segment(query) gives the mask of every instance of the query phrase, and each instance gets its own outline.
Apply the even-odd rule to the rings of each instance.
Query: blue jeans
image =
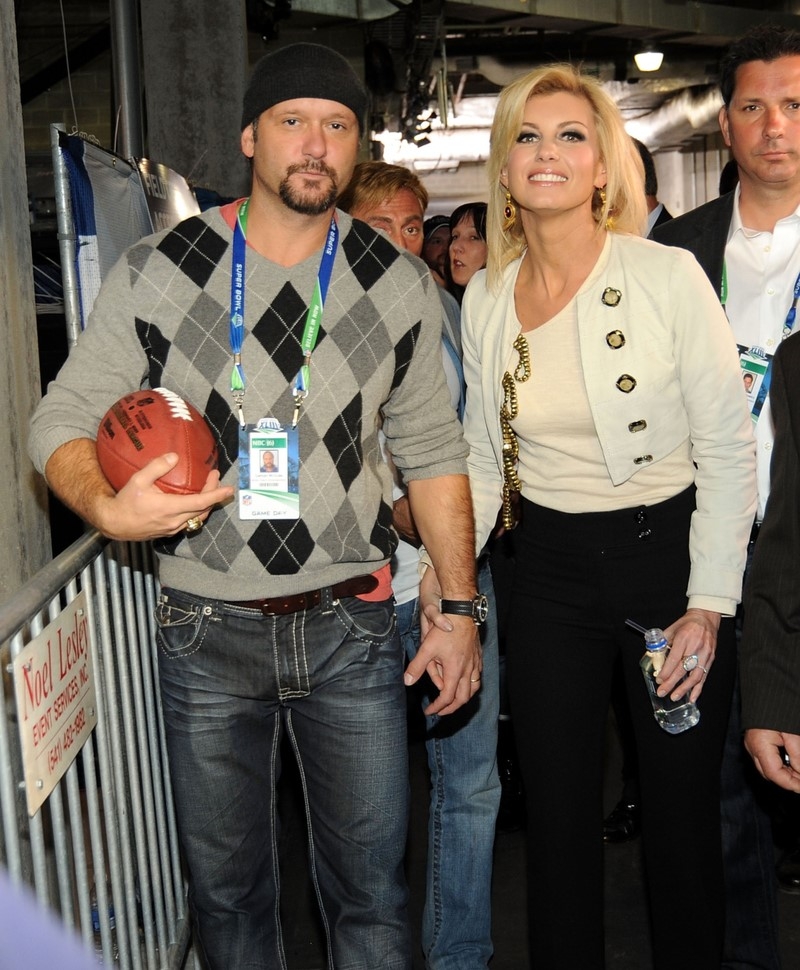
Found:
[[[165,589],[157,608],[160,680],[168,751],[181,841],[190,876],[190,903],[208,970],[273,970],[286,967],[280,923],[276,789],[280,771],[280,738],[285,729],[297,759],[305,802],[313,883],[328,941],[328,970],[409,970],[411,963],[407,915],[407,890],[403,869],[409,801],[403,661],[391,601],[371,604],[353,597],[333,601],[327,589],[318,608],[274,617]]]
[[[431,777],[431,799],[429,812],[426,897],[423,917],[422,940],[428,970],[485,970],[493,951],[491,936],[491,883],[495,824],[501,795],[496,759],[499,700],[498,647],[496,606],[488,566],[481,568],[478,585],[490,600],[490,614],[483,630],[483,669],[481,689],[467,705],[450,715],[428,717],[426,746]],[[397,607],[397,623],[407,657],[415,657],[420,641],[417,599]]]

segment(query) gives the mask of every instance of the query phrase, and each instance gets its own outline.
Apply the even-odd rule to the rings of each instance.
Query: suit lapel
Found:
[[[733,211],[735,193],[731,192],[720,199],[712,215],[699,226],[696,244],[687,246],[694,253],[709,279],[717,294],[721,294],[725,252]]]

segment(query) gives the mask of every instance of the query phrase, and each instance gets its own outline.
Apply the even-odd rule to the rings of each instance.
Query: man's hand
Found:
[[[450,714],[464,704],[479,690],[482,667],[481,649],[478,629],[470,617],[440,614],[439,605],[441,593],[434,569],[427,568],[420,584],[420,611],[422,640],[416,656],[408,665],[404,678],[407,686],[414,684],[426,670],[439,692],[438,696],[425,710],[426,714]]]
[[[87,522],[112,539],[135,541],[175,535],[185,528],[188,520],[195,517],[204,522],[215,505],[229,501],[234,493],[230,486],[219,486],[219,472],[210,472],[202,491],[196,494],[178,495],[162,492],[155,483],[177,463],[178,455],[169,454],[156,458],[134,474],[126,485],[116,493],[104,476],[97,461],[95,443],[89,439],[75,439],[56,449],[46,465],[46,478],[55,494]]]
[[[177,464],[178,455],[168,454],[155,459],[134,474],[125,486],[117,493],[100,501],[97,507],[100,532],[114,539],[139,540],[158,538],[174,535],[185,529],[188,520],[194,518],[204,523],[215,505],[228,501],[234,495],[231,486],[219,487],[219,471],[210,472],[202,491],[196,494],[178,495],[162,492],[155,482]]]
[[[428,570],[420,585],[420,606],[422,641],[416,656],[407,668],[405,678],[406,685],[412,684],[427,670],[440,695],[426,709],[427,714],[449,714],[464,704],[479,688],[482,663],[478,629],[470,617],[448,616],[446,623],[440,622],[439,600],[444,593],[447,599],[461,600],[474,597],[476,590],[475,547],[472,504],[467,475],[447,475],[426,479],[412,479],[407,486],[414,521],[436,571]]]
[[[759,772],[764,778],[789,791],[800,793],[800,736],[766,729],[748,729],[745,733],[744,743]]]

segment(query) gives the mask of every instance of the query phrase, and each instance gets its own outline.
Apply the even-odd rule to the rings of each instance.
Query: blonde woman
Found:
[[[655,968],[719,970],[724,924],[718,774],[734,676],[733,620],[755,506],[754,442],[734,344],[715,294],[692,256],[640,238],[646,219],[641,161],[613,103],[596,82],[564,64],[535,70],[511,83],[501,94],[492,130],[487,268],[472,278],[463,301],[464,362],[468,391],[465,421],[479,548],[490,534],[502,502],[521,490],[522,518],[515,535],[516,565],[507,647],[512,711],[527,797],[530,943],[533,970],[599,970],[604,967],[602,792],[605,729],[614,662],[621,655],[641,765],[643,832]],[[657,726],[639,667],[644,641],[624,621],[665,629],[671,649],[661,677],[661,692],[699,702],[701,722],[683,735],[669,735]]]

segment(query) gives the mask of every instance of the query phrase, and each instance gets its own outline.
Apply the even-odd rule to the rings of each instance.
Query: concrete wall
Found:
[[[34,305],[29,217],[25,192],[26,178],[23,144],[23,125],[20,101],[18,57],[15,32],[5,28],[14,22],[13,0],[0,0],[0,129],[4,133],[0,141],[0,231],[3,257],[0,261],[0,344],[4,348],[0,360],[0,408],[4,417],[0,424],[0,533],[3,538],[3,554],[0,558],[0,603],[25,583],[50,557],[49,531],[46,514],[46,489],[27,458],[26,441],[29,418],[40,396],[38,354]]]
[[[141,0],[142,46],[148,126],[147,136],[148,156],[184,175],[191,183],[214,190],[224,196],[245,195],[249,182],[249,169],[239,149],[240,111],[246,80],[249,74],[244,0]]]
[[[674,151],[655,154],[654,158],[659,184],[659,198],[674,217],[687,212],[706,202],[718,197],[720,172],[731,155],[720,134],[699,139],[689,151]]]
[[[62,124],[68,131],[75,127],[95,137],[106,147],[112,147],[113,125],[111,66],[111,52],[105,52],[83,66],[72,62],[72,97],[67,80],[56,83],[33,101],[22,108],[26,152],[50,152],[49,126],[53,123]],[[109,4],[99,5],[91,0],[73,0],[63,8],[64,23],[57,32],[53,23],[54,12],[60,8],[50,0],[24,0],[16,3],[17,24],[28,31],[37,39],[35,43],[28,43],[24,53],[23,76],[30,77],[49,66],[54,59],[62,54],[64,32],[72,45],[80,44],[110,22]]]
[[[22,112],[26,152],[50,152],[50,124],[59,124],[69,131],[75,128],[93,137],[104,147],[113,149],[111,56],[110,52],[97,58],[71,76],[72,97],[70,93],[70,86],[66,80],[58,83],[23,108]],[[73,98],[76,110],[72,108]]]

